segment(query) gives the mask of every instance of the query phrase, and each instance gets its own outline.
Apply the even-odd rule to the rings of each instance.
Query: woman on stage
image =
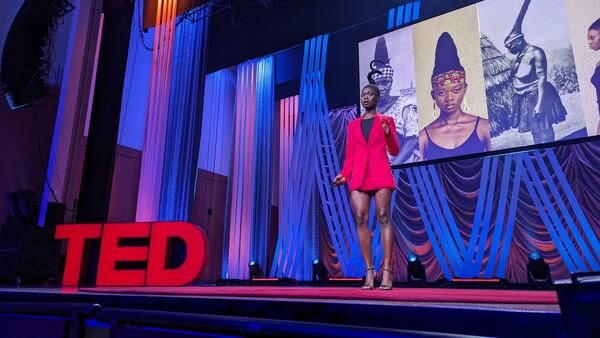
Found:
[[[364,87],[361,93],[361,101],[366,113],[361,117],[349,123],[346,142],[346,151],[344,165],[341,173],[335,177],[333,184],[337,186],[349,182],[351,203],[358,234],[360,248],[366,267],[366,280],[362,289],[369,290],[374,289],[375,270],[373,265],[371,252],[372,234],[369,225],[369,209],[371,198],[375,198],[377,218],[380,225],[384,252],[381,290],[391,290],[393,281],[392,260],[392,251],[394,239],[394,230],[391,223],[390,212],[390,205],[392,192],[396,187],[389,160],[388,155],[395,156],[399,153],[400,148],[393,118],[378,113],[376,109],[380,96],[380,92],[377,86],[371,84]]]
[[[594,51],[600,51],[600,18],[592,24],[588,30],[588,35],[587,33],[588,41],[588,46]],[[596,66],[595,71],[591,79],[591,81],[594,86],[596,90],[598,104],[599,114],[600,112],[600,60]],[[600,135],[600,121],[597,127],[597,135]]]
[[[419,133],[420,152],[423,160],[430,160],[488,151],[491,147],[491,143],[488,120],[468,113],[463,110],[462,104],[467,92],[466,72],[459,59],[457,49],[452,38],[449,33],[445,32],[438,38],[435,57],[435,65],[431,79],[432,89],[431,94],[435,104],[440,110],[440,115]]]

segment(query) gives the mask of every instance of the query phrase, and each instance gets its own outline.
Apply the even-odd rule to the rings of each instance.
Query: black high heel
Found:
[[[388,272],[392,277],[392,283],[388,284],[383,284],[383,281],[379,288],[380,290],[384,290],[388,291],[393,289],[393,270],[385,268],[383,268],[383,270]]]
[[[374,288],[375,274],[374,270],[375,272],[374,265],[373,267],[367,268],[363,271],[366,273],[369,271],[373,271],[373,278],[369,283],[367,280],[367,276],[365,276],[365,284],[360,288],[363,290],[373,290]]]

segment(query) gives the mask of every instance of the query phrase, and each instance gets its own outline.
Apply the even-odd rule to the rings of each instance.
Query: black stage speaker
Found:
[[[44,97],[46,93],[45,79],[51,67],[50,56],[48,48],[51,42],[51,34],[56,28],[58,19],[74,9],[73,5],[65,0],[25,0],[14,20],[9,31],[4,46],[0,66],[1,80],[5,97],[10,109],[16,109],[33,104],[35,100]]]
[[[557,282],[555,285],[558,295],[562,318],[565,330],[568,337],[600,337],[600,272],[592,272],[590,273],[577,273],[572,275],[572,283],[563,283]]]
[[[41,284],[58,282],[60,261],[60,243],[54,239],[54,228],[40,227],[36,225],[17,225],[15,226],[8,226],[0,229],[0,273],[0,279],[6,283],[15,284]]]

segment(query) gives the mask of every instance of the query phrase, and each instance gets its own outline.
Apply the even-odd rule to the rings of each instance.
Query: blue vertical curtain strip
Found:
[[[563,259],[571,271],[588,271],[585,265],[569,235],[550,199],[550,197],[544,187],[537,173],[529,156],[525,157],[525,164],[527,168],[528,180],[526,180],[527,189],[529,190],[531,195],[550,234],[554,239],[556,244],[562,248],[559,250]],[[575,228],[570,231],[578,230]]]
[[[227,264],[227,275],[231,278],[244,278],[241,270],[249,257],[249,250],[251,213],[250,205],[253,195],[247,192],[253,185],[251,173],[252,169],[252,157],[247,156],[251,146],[253,129],[249,125],[251,109],[249,101],[251,97],[250,90],[254,82],[254,68],[252,62],[238,65],[236,96],[234,150],[232,163],[231,190],[229,200],[231,204],[229,216],[229,236]]]
[[[292,163],[293,143],[294,134],[298,118],[299,100],[299,96],[295,96],[281,100],[279,136],[279,174],[278,213],[279,227],[278,232],[280,236],[290,233],[288,230],[288,224],[281,222],[283,218],[285,192],[289,185],[292,179],[289,174],[290,169],[294,164]],[[281,256],[283,252],[278,246],[273,262],[270,274],[273,275],[273,266],[277,264],[281,261]],[[281,237],[278,240],[278,245],[287,240]]]
[[[203,112],[208,112],[202,115],[202,128],[198,161],[198,169],[226,177],[228,180],[226,201],[230,200],[232,183],[231,171],[233,160],[233,147],[235,128],[234,118],[237,72],[236,68],[230,68],[206,75],[205,81],[204,104]],[[223,243],[229,243],[229,217],[224,217]],[[208,190],[197,194],[201,198],[207,198],[212,201],[213,190],[211,186]],[[227,259],[222,259],[222,278],[227,278]],[[223,245],[222,257],[228,257],[229,251],[229,245]],[[230,215],[231,203],[226,203],[225,215]]]
[[[524,154],[516,154],[514,156],[516,164],[513,176],[513,184],[511,193],[511,197],[506,224],[505,225],[506,230],[502,243],[501,250],[497,264],[498,266],[494,274],[493,264],[496,262],[490,259],[488,261],[489,270],[487,267],[484,276],[489,277],[497,276],[498,277],[504,278],[506,274],[506,265],[507,267],[509,253],[512,242],[518,204],[519,194],[522,177],[523,165],[523,159]],[[492,243],[492,250],[494,247],[494,243]]]
[[[589,241],[596,256],[596,257],[600,259],[600,243],[595,235],[593,230],[585,216],[579,203],[573,192],[557,159],[552,149],[547,149],[546,153],[555,174],[558,179],[560,187],[562,188],[566,195],[568,204],[572,207],[576,216],[578,222],[582,227],[586,237]],[[540,167],[544,165],[540,163]]]
[[[433,205],[437,205],[437,203],[434,196],[426,184],[429,180],[421,174],[424,173],[416,166],[412,171],[415,178],[418,189],[421,192],[422,204],[419,208],[422,214],[427,212],[431,226],[427,234],[432,238],[436,237],[445,255],[437,258],[440,262],[447,263],[452,275],[457,275],[461,269],[462,262],[452,239],[448,236],[448,232],[444,230],[444,222]]]
[[[418,169],[411,168],[406,171],[409,182],[418,207],[421,218],[436,258],[445,278],[449,279],[452,278],[453,274],[450,269],[445,258],[441,245],[436,236],[429,217],[425,209],[425,204],[423,201],[426,196],[420,194],[419,191],[421,185],[419,182],[419,188],[417,185],[416,180],[412,175],[418,176]]]
[[[488,261],[485,269],[484,276],[486,278],[493,277],[493,273],[498,255],[499,246],[504,226],[504,219],[507,203],[510,179],[510,174],[512,166],[512,155],[510,154],[504,157],[502,173],[502,177],[500,185],[500,195],[497,207],[497,211],[494,230],[493,229],[492,241],[489,253]]]
[[[323,84],[325,79],[321,79],[320,88],[324,111],[319,112],[319,124],[321,147],[319,154],[319,165],[317,169],[318,179],[318,185],[322,209],[329,234],[339,251],[338,260],[344,276],[355,277],[362,275],[364,264],[360,251],[357,233],[353,218],[347,193],[347,187],[341,188],[332,187],[330,183],[340,171],[339,157],[337,153],[334,135],[331,126]]]
[[[158,216],[159,220],[172,220],[187,221],[193,200],[197,171],[198,153],[200,142],[200,130],[202,114],[203,84],[204,74],[203,63],[205,59],[207,33],[210,15],[210,7],[205,7],[195,11],[188,19],[181,20],[175,31],[173,53],[171,83],[169,94],[167,127]]]
[[[278,243],[277,249],[284,251],[281,257],[282,269],[276,268],[281,272],[280,276],[286,276],[302,279],[307,277],[300,274],[305,271],[304,266],[311,258],[306,257],[308,253],[303,253],[304,239],[307,232],[308,210],[310,206],[315,175],[314,169],[318,130],[318,118],[316,108],[317,99],[316,84],[316,79],[320,63],[323,44],[323,36],[306,42],[302,72],[299,102],[299,114],[293,140],[292,159],[293,166],[290,171],[290,179],[283,201],[283,218],[279,221],[287,225],[286,243]]]
[[[272,160],[272,149],[274,121],[274,58],[270,56],[256,61],[257,72],[256,83],[254,146],[253,152],[254,162],[253,174],[254,178],[254,197],[251,235],[253,240],[250,249],[250,260],[256,260],[262,267],[266,267],[267,260],[268,238],[269,226],[271,222],[270,216],[271,204]]]
[[[576,242],[592,270],[600,270],[598,263],[587,244],[574,219],[571,215],[565,203],[562,198],[557,186],[554,182],[550,173],[544,161],[540,151],[537,150],[533,152],[545,181],[551,192],[551,194],[559,208],[561,215],[566,221],[568,228],[575,238]],[[573,254],[578,255],[577,251]],[[591,235],[589,231],[586,234]],[[598,254],[597,249],[595,254]]]
[[[321,117],[327,115],[324,87],[324,75],[328,38],[328,34],[305,41],[299,101],[299,109],[293,139],[291,168],[287,174],[289,178],[288,183],[280,197],[280,227],[275,254],[275,258],[271,268],[270,275],[280,277],[291,277],[301,279],[308,279],[310,275],[309,265],[313,255],[318,253],[316,243],[309,243],[316,238],[314,224],[308,224],[318,218],[310,214],[309,209],[315,202],[313,190],[318,168],[316,164],[319,142],[319,122]]]
[[[249,278],[248,263],[255,259],[262,267],[266,267],[270,218],[272,167],[271,163],[274,101],[274,63],[273,56],[248,61],[238,66],[235,118],[234,147],[228,199],[229,220],[226,228],[228,240],[224,256],[224,276],[230,278]]]
[[[202,127],[199,156],[198,159],[198,168],[216,174],[227,177],[229,176],[231,150],[233,145],[233,115],[235,99],[237,72],[233,69],[229,68],[207,75],[205,81],[204,104],[202,120]]]

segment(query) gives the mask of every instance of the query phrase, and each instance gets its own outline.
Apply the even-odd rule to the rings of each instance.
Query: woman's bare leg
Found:
[[[390,271],[384,270],[382,276],[382,285],[392,285],[393,279],[393,274],[389,272],[392,271],[392,254],[394,239],[394,230],[391,223],[390,208],[392,190],[383,189],[376,192],[375,197],[375,201],[378,221],[381,228],[381,240],[382,240],[384,256],[383,261],[383,268],[390,270]]]
[[[373,267],[371,250],[372,240],[372,236],[369,224],[369,214],[370,196],[363,192],[355,190],[351,192],[351,201],[353,213],[357,229],[359,244],[364,261],[367,268]],[[365,285],[370,284],[374,279],[375,275],[374,270],[366,270],[366,281]]]

